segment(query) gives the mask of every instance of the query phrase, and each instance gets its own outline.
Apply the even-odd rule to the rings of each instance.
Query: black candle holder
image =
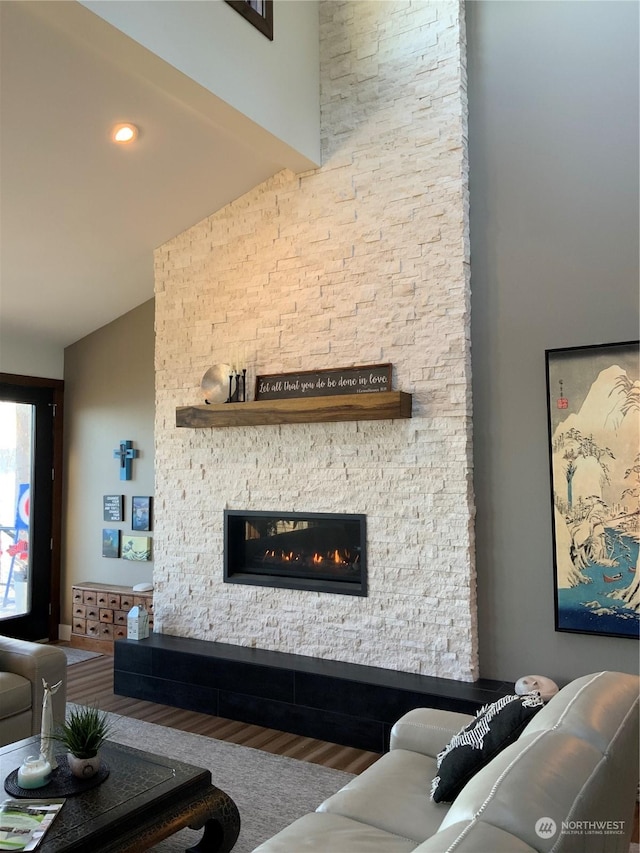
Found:
[[[226,403],[233,403],[246,402],[246,369],[242,369],[241,373],[237,371],[229,373],[229,394]]]

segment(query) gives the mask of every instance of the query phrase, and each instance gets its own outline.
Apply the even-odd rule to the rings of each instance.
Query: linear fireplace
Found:
[[[367,596],[366,546],[366,516],[354,514],[253,512],[224,510],[224,582]]]

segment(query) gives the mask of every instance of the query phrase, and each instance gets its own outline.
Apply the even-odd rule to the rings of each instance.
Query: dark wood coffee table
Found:
[[[233,847],[240,831],[240,818],[236,805],[227,794],[213,785],[210,771],[108,741],[101,750],[101,756],[110,769],[109,777],[95,788],[67,798],[64,806],[38,848],[38,853],[60,853],[64,851],[90,851],[97,853],[140,853],[183,828],[204,829],[203,838],[190,850],[199,853],[228,853]],[[4,790],[4,782],[8,775],[20,765],[26,756],[39,753],[40,738],[35,736],[0,749],[0,776],[3,799],[12,796]],[[33,789],[32,797],[56,798],[47,788]]]

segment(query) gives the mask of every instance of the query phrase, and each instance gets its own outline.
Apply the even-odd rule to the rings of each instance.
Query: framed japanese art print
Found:
[[[638,555],[640,538],[640,362],[638,341],[620,343],[546,350],[546,365],[555,593],[555,630],[620,637],[639,638],[640,606]]]
[[[117,558],[120,556],[120,530],[116,528],[104,528],[102,531],[102,557]]]
[[[121,550],[121,555],[122,559],[132,561],[147,561],[151,560],[151,537],[145,536],[139,536],[126,534],[122,537]]]
[[[151,496],[132,496],[132,529],[136,531],[149,531],[151,528],[151,504],[152,500]]]

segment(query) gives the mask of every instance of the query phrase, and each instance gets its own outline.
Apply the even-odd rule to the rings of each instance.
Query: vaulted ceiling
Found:
[[[153,296],[153,250],[278,171],[283,164],[257,147],[211,118],[212,113],[192,106],[214,97],[77,3],[3,1],[0,5],[1,64],[0,101],[0,332],[27,335],[65,347]],[[127,119],[141,128],[138,142],[119,148],[109,140],[112,126]],[[197,90],[197,99],[183,98],[175,94]]]

